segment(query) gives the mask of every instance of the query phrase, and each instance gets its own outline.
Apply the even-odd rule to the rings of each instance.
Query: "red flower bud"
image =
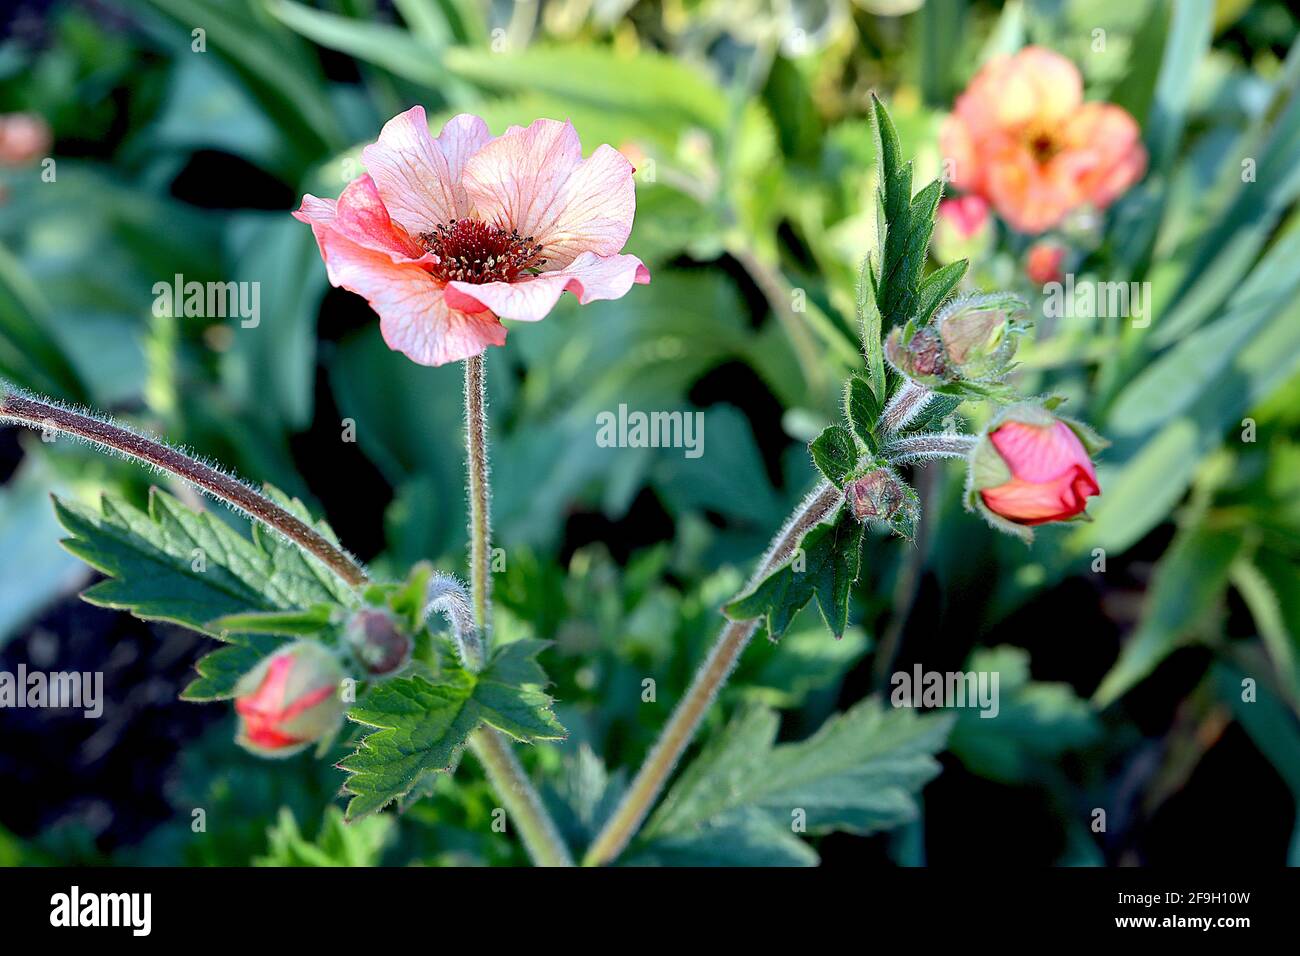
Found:
[[[240,680],[235,689],[236,709],[242,720],[237,742],[252,752],[265,756],[288,756],[333,732],[341,720],[346,707],[340,697],[339,687],[346,673],[330,649],[315,641],[300,641],[276,651]]]
[[[1087,498],[1101,493],[1088,449],[1073,425],[1036,406],[1019,406],[1010,410],[993,424],[973,455],[971,488],[990,512],[1012,523],[1029,526],[1070,519],[1084,512]]]
[[[400,668],[409,660],[412,647],[411,638],[399,630],[391,614],[376,608],[368,608],[358,612],[349,620],[346,631],[346,639],[358,661],[371,675],[388,675]]]
[[[1025,272],[1030,281],[1039,285],[1063,281],[1062,267],[1066,252],[1065,246],[1048,241],[1041,241],[1032,245],[1028,251],[1025,263]]]

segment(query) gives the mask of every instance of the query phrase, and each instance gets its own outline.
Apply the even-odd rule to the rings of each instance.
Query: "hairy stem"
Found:
[[[99,417],[75,410],[55,402],[18,391],[0,384],[0,422],[10,422],[79,438],[106,450],[149,465],[217,498],[283,536],[315,557],[351,587],[358,587],[369,581],[366,572],[357,561],[310,526],[247,484],[170,446]]]
[[[978,441],[974,436],[954,434],[923,434],[910,436],[890,441],[884,448],[885,455],[893,463],[904,463],[939,458],[966,458]]]
[[[486,664],[486,654],[480,634],[474,620],[469,594],[458,580],[449,574],[439,573],[432,577],[426,590],[424,611],[422,617],[425,622],[435,612],[442,614],[448,622],[462,664],[466,669],[476,673]]]
[[[525,770],[516,757],[510,740],[497,730],[484,726],[471,735],[470,747],[484,768],[496,794],[503,802],[511,820],[518,826],[524,845],[535,865],[545,867],[573,867],[574,861],[556,826],[542,803]]]
[[[589,849],[583,861],[586,866],[604,865],[614,860],[626,847],[645,819],[721,688],[725,683],[757,628],[758,620],[731,621],[725,626],[621,802]],[[842,501],[842,492],[827,482],[822,482],[801,504],[774,539],[748,584],[746,591],[790,557],[806,533],[833,512]]]
[[[458,639],[468,660],[476,652],[480,663],[487,658],[491,631],[491,542],[490,493],[487,439],[485,364],[482,355],[465,360],[466,465],[469,514],[472,629],[463,620],[463,599],[451,588],[441,588],[435,596],[453,618],[453,630],[474,630],[473,652],[464,644],[465,634]],[[481,763],[499,799],[518,828],[529,855],[537,866],[572,866],[574,860],[505,735],[485,725],[470,735],[469,746]],[[458,629],[456,618],[462,618]]]
[[[471,591],[475,621],[486,640],[490,632],[491,580],[491,554],[490,478],[488,462],[485,369],[484,357],[480,354],[465,361],[465,389],[467,493],[469,498],[469,518]]]
[[[915,419],[935,395],[929,389],[910,380],[906,380],[887,404],[881,416],[887,433],[895,433]]]

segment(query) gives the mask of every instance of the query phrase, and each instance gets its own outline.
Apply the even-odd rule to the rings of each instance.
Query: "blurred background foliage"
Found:
[[[526,754],[576,846],[600,819],[600,798],[639,762],[719,624],[717,611],[813,476],[804,443],[836,414],[839,382],[860,362],[852,324],[855,268],[875,239],[868,91],[884,95],[921,183],[940,174],[938,124],[981,61],[1032,42],[1062,51],[1081,67],[1089,98],[1115,101],[1137,117],[1151,158],[1147,178],[1108,211],[1065,229],[1078,279],[1152,283],[1149,327],[1114,319],[1042,321],[1021,351],[1020,390],[1061,392],[1110,439],[1092,523],[1043,533],[1030,551],[960,511],[960,468],[932,466],[917,473],[926,512],[917,546],[870,538],[850,633],[837,643],[807,611],[780,645],[751,647],[703,739],[746,699],[781,709],[783,739],[799,739],[903,669],[997,669],[1003,677],[999,718],[961,714],[919,819],[888,835],[820,839],[824,862],[958,863],[974,850],[1008,863],[1300,862],[1300,269],[1300,55],[1296,16],[1284,2],[857,0],[98,0],[21,3],[9,9],[0,58],[0,111],[38,113],[53,130],[54,182],[33,162],[0,170],[0,376],[64,399],[107,409],[309,501],[377,572],[396,577],[417,559],[459,569],[464,545],[459,368],[424,369],[387,350],[364,301],[328,286],[310,231],[286,215],[305,191],[332,196],[361,171],[359,152],[391,114],[422,102],[436,125],[457,111],[481,113],[495,132],[542,115],[573,120],[587,148],[611,142],[636,163],[638,215],[628,249],[649,263],[655,281],[618,301],[561,307],[489,354],[497,539],[508,559],[496,589],[507,624],[556,642],[545,658],[570,740]],[[105,671],[108,719],[92,722],[57,711],[0,711],[0,862],[295,865],[522,862],[520,851],[491,833],[492,797],[470,761],[410,811],[344,827],[328,762],[260,762],[234,747],[229,709],[175,701],[206,640],[77,603],[90,572],[60,549],[47,491],[92,499],[107,488],[142,501],[152,476],[83,448],[0,431],[0,665]],[[594,416],[618,408],[703,410],[706,453],[597,447]],[[154,315],[154,285],[188,280],[260,281],[262,324]],[[1003,229],[966,282],[1043,296],[1023,275],[1027,239]],[[640,700],[645,676],[656,677],[658,704]],[[1096,807],[1108,810],[1105,833],[1090,830]]]

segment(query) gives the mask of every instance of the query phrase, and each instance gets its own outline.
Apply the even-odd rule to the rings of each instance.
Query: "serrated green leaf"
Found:
[[[115,497],[103,497],[99,514],[81,504],[55,499],[56,515],[71,537],[63,542],[67,549],[109,577],[83,594],[90,603],[126,610],[143,619],[167,621],[220,637],[207,626],[217,618],[253,611],[298,610],[322,604],[337,604],[353,600],[348,589],[323,567],[290,544],[268,534],[255,532],[251,541],[210,513],[192,511],[172,496],[155,488],[151,490],[148,514]]]
[[[910,167],[904,167],[901,156],[901,148],[898,136],[892,120],[880,99],[873,93],[871,99],[871,110],[872,126],[875,142],[882,203],[886,221],[891,221],[901,216],[911,196],[910,187]],[[906,181],[901,175],[905,170],[907,174]]]
[[[911,194],[912,163],[902,163],[896,131],[883,105],[873,95],[872,114],[877,146],[879,187],[878,196],[878,270],[874,284],[876,307],[879,313],[880,330],[886,331],[913,318],[920,304],[919,292],[936,210],[942,194],[942,183],[936,180],[924,187],[914,198]]]
[[[845,413],[853,432],[873,456],[879,449],[879,443],[876,432],[882,408],[868,380],[859,375],[853,375],[846,384],[845,403]]]
[[[551,698],[542,690],[546,676],[535,658],[546,642],[523,638],[496,649],[486,669],[476,675],[460,667],[452,655],[445,655],[443,668],[434,682],[419,674],[388,680],[372,688],[347,714],[355,722],[377,729],[362,740],[357,750],[337,765],[350,773],[343,790],[354,795],[346,811],[349,820],[375,812],[406,794],[429,773],[450,769],[472,732],[486,724],[522,742],[562,739],[566,733],[551,711]]]
[[[845,479],[855,468],[858,458],[858,448],[851,432],[842,425],[834,424],[827,427],[809,446],[810,453],[814,463],[826,478],[838,487],[842,485]]]
[[[850,588],[859,573],[864,527],[846,510],[842,510],[833,523],[819,524],[806,534],[799,547],[785,564],[762,580],[749,592],[725,606],[724,612],[732,620],[763,618],[770,637],[775,641],[786,631],[795,614],[815,596],[826,624],[837,638],[842,635],[847,623]]]
[[[664,854],[679,861],[686,856],[728,865],[815,864],[817,857],[792,831],[791,822],[800,817],[811,834],[840,830],[864,835],[897,826],[917,817],[916,793],[940,771],[934,755],[942,749],[953,722],[952,715],[920,715],[908,709],[886,709],[874,697],[827,721],[812,738],[796,743],[774,745],[780,717],[769,708],[753,708],[738,715],[683,773],[647,825],[643,842],[629,862],[649,862]]]
[[[886,370],[882,334],[882,319],[878,304],[878,289],[871,257],[866,257],[861,261],[856,288],[856,310],[860,336],[862,341],[869,384],[874,395],[878,400],[883,401],[886,391]]]
[[[177,499],[155,488],[151,492],[148,514],[117,498],[103,497],[99,512],[75,502],[54,499],[57,518],[70,535],[63,547],[109,577],[82,593],[89,603],[128,611],[139,618],[175,623],[218,638],[233,645],[203,659],[197,668],[201,676],[182,695],[191,700],[228,697],[239,677],[284,640],[258,638],[212,622],[242,615],[300,613],[305,609],[336,607],[355,602],[355,596],[329,571],[288,542],[255,530],[250,541],[212,513],[191,511]],[[310,523],[310,516],[295,502],[297,513]]]

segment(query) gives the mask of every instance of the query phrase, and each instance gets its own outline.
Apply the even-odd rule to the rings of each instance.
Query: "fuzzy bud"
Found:
[[[988,383],[1000,380],[1009,372],[1018,336],[1024,329],[1017,321],[1026,311],[1025,303],[1014,295],[993,294],[959,297],[942,307],[928,326],[894,328],[885,344],[886,357],[903,374],[922,385],[936,387],[955,381]]]
[[[335,731],[342,719],[346,707],[339,694],[340,685],[347,674],[332,650],[315,641],[303,640],[277,650],[241,679],[235,687],[236,710],[242,721],[236,741],[248,750],[263,756],[282,757],[296,753]]]
[[[875,467],[845,484],[845,499],[855,518],[862,523],[877,522],[887,525],[894,532],[909,540],[913,538],[920,515],[919,499],[915,491],[890,467]]]
[[[345,639],[360,664],[372,675],[384,675],[393,673],[405,665],[410,657],[412,646],[411,638],[400,630],[391,614],[376,608],[366,608],[353,615],[346,626]]]
[[[948,380],[948,365],[944,354],[942,340],[933,328],[923,327],[914,331],[910,337],[904,342],[904,329],[894,328],[885,342],[885,353],[891,364],[909,378],[921,384],[938,386]]]

